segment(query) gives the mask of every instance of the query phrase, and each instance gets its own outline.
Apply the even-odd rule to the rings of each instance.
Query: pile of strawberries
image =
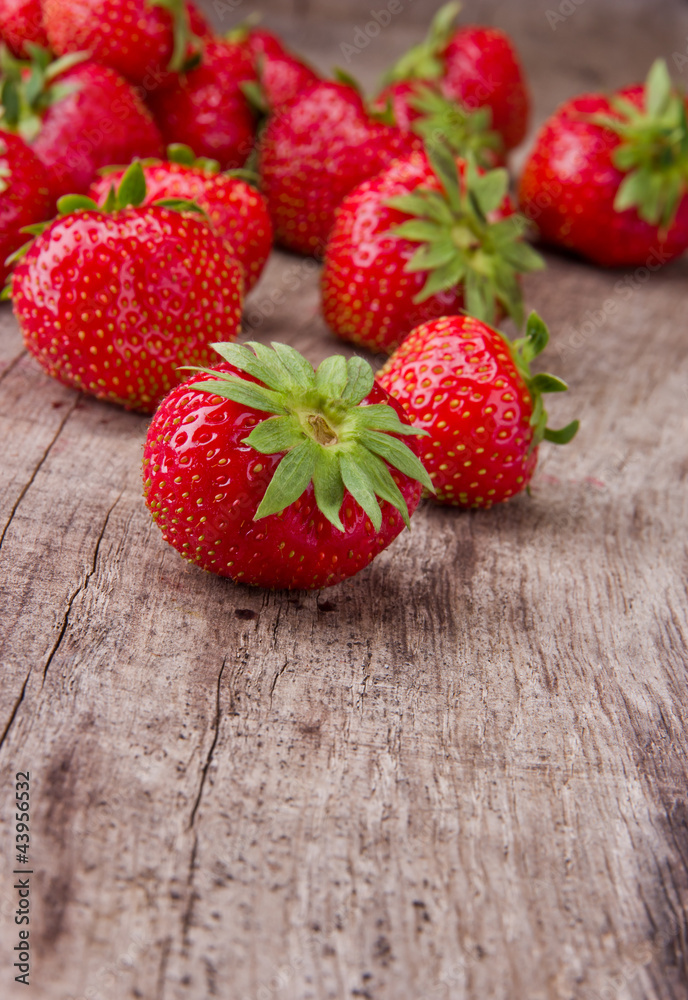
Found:
[[[527,134],[530,95],[511,39],[495,28],[454,26],[459,4],[449,3],[436,15],[426,39],[391,68],[372,102],[345,75],[325,81],[269,32],[247,24],[220,38],[187,0],[0,0],[0,262],[27,348],[49,374],[75,389],[153,416],[144,452],[144,497],[165,538],[193,563],[241,582],[269,587],[317,588],[334,584],[363,568],[404,528],[424,493],[440,504],[485,508],[521,492],[533,477],[540,441],[568,442],[579,425],[550,430],[542,395],[567,389],[564,381],[529,369],[549,338],[541,318],[524,310],[520,276],[546,266],[526,237],[571,250],[603,266],[643,265],[650,255],[665,262],[688,249],[688,130],[685,99],[672,85],[665,63],[655,62],[644,85],[570,100],[543,125],[520,181],[518,205],[509,192],[508,154]],[[376,377],[365,360],[334,355],[316,369],[285,343],[236,345],[245,297],[256,284],[274,244],[322,259],[322,312],[334,334],[372,352],[392,355]],[[526,332],[513,343],[495,328],[507,316]]]

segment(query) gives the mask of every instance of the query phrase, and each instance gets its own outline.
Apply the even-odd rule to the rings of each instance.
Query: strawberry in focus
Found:
[[[41,0],[0,0],[0,37],[15,57],[24,59],[29,57],[30,53],[26,46],[28,42],[44,48],[48,48],[48,41],[43,22],[43,14]]]
[[[688,129],[684,97],[673,88],[665,62],[658,60],[653,66],[644,85],[628,87],[610,96],[599,94],[584,95],[565,102],[541,128],[520,180],[519,193],[522,210],[535,221],[544,242],[573,251],[604,267],[644,266],[649,259],[666,262],[682,254],[688,247]]]
[[[38,158],[19,136],[0,130],[0,281],[4,284],[10,269],[4,262],[27,240],[22,233],[22,228],[40,222],[50,217],[51,209],[50,184],[46,170]]]
[[[405,54],[386,76],[386,83],[413,80],[436,81],[445,97],[456,102],[469,113],[483,108],[490,112],[490,127],[500,134],[507,151],[519,145],[526,135],[530,111],[530,100],[524,73],[512,41],[505,33],[495,28],[478,26],[453,27],[461,4],[449,3],[438,12],[424,41]]]
[[[45,50],[33,49],[31,63],[5,60],[5,74],[3,78],[3,128],[20,133],[48,169],[54,202],[65,193],[85,193],[99,169],[112,163],[129,163],[136,156],[161,156],[163,151],[161,136],[149,113],[131,86],[112,70],[89,60],[83,53],[68,55],[54,61]]]
[[[519,325],[522,321],[522,298],[518,275],[544,266],[540,256],[522,239],[526,222],[516,214],[508,193],[508,173],[503,169],[482,173],[440,146],[393,163],[390,168],[356,188],[341,204],[327,249],[322,279],[324,317],[336,335],[377,352],[391,352],[415,326],[430,319],[465,309],[490,323],[506,311]]]
[[[58,56],[86,50],[95,62],[110,68],[134,84],[152,91],[173,81],[170,72],[180,72],[198,44],[200,38],[209,36],[210,30],[200,12],[183,0],[43,0],[44,19],[49,45]]]
[[[241,177],[219,173],[219,165],[203,160],[197,161],[189,148],[177,145],[168,148],[168,160],[142,163],[147,193],[143,204],[179,199],[195,202],[205,213],[216,232],[231,245],[234,256],[244,269],[246,295],[253,288],[262,272],[272,247],[272,227],[265,199],[258,190]],[[98,204],[104,205],[112,186],[120,183],[126,170],[121,169],[107,173],[92,185],[88,195]]]
[[[371,118],[358,91],[347,84],[320,82],[308,87],[268,120],[259,142],[259,169],[277,240],[287,248],[303,253],[322,256],[334,222],[336,209],[347,194],[360,183],[422,145],[417,136]]]
[[[145,500],[165,539],[190,562],[240,583],[271,588],[316,589],[336,584],[367,566],[401,531],[419,502],[422,486],[432,490],[431,481],[417,457],[418,444],[400,406],[374,381],[372,370],[361,358],[330,357],[315,371],[300,354],[285,344],[214,345],[226,364],[176,388],[162,403],[151,423],[144,451],[143,471]]]
[[[489,508],[495,503],[509,499],[528,486],[537,464],[539,443],[544,439],[563,445],[572,439],[578,428],[578,420],[558,431],[549,430],[541,394],[566,390],[562,380],[547,374],[530,375],[530,362],[544,349],[548,340],[548,330],[536,314],[530,314],[525,337],[511,345],[502,334],[471,316],[446,316],[418,327],[410,334],[377,375],[378,381],[399,401],[413,426],[427,431],[421,456],[435,488],[437,503],[463,507]]]
[[[150,93],[149,102],[166,143],[182,143],[193,149],[197,155],[218,160],[223,170],[239,168],[244,165],[255,144],[256,119],[249,102],[242,89],[242,84],[256,80],[252,56],[245,47],[232,41],[213,39],[205,42],[198,62],[181,74],[172,86]]]
[[[160,399],[180,380],[179,366],[186,364],[206,364],[211,354],[210,343],[219,336],[229,340],[237,336],[241,316],[243,272],[228,246],[202,218],[155,206],[143,206],[145,185],[140,165],[136,162],[125,175],[116,194],[103,210],[84,196],[66,196],[57,206],[64,215],[43,226],[35,227],[36,239],[16,255],[20,257],[12,277],[11,296],[27,349],[49,374],[68,386],[139,411],[152,412]]]

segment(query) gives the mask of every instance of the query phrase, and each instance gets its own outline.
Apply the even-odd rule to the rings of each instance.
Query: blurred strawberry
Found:
[[[194,201],[206,214],[216,232],[231,245],[235,257],[245,269],[245,294],[253,288],[263,270],[272,246],[272,228],[265,199],[258,190],[241,177],[219,173],[217,163],[213,170],[209,161],[195,161],[191,150],[186,147],[173,146],[168,149],[168,160],[147,162],[142,165],[147,191],[143,205],[164,201],[171,204],[177,200]],[[117,187],[125,173],[125,168],[106,173],[92,185],[89,194],[99,205],[104,205],[113,186]]]
[[[288,248],[304,253],[322,255],[334,222],[336,209],[348,192],[364,180],[378,173],[396,159],[422,147],[420,140],[413,134],[375,120],[368,112],[361,96],[355,88],[346,84],[322,81],[309,86],[268,120],[260,140],[259,149],[260,172],[277,239]]]
[[[289,101],[308,86],[320,80],[318,74],[294,54],[287,50],[276,35],[264,29],[250,29],[245,34],[243,43],[251,53],[253,60],[265,109],[271,111]]]
[[[49,179],[45,167],[20,137],[8,132],[0,131],[0,282],[4,283],[11,268],[5,264],[7,258],[26,242],[26,237],[22,232],[22,228],[49,218],[51,207]]]
[[[44,21],[48,39],[54,51],[59,55],[80,51],[88,51],[94,60],[114,70],[131,82],[151,90],[173,81],[167,71],[179,72],[198,46],[199,38],[210,36],[210,30],[204,18],[192,5],[181,0],[44,0]]]
[[[585,94],[566,102],[542,126],[520,181],[520,199],[524,212],[536,222],[543,240],[578,253],[603,266],[613,267],[646,265],[649,259],[665,263],[688,250],[688,129],[685,98],[672,85],[666,64],[660,59],[652,67],[645,85],[630,86],[613,94]]]
[[[247,48],[234,42],[218,39],[204,43],[198,64],[179,76],[173,86],[151,93],[149,102],[166,143],[185,143],[199,155],[217,159],[222,169],[231,169],[243,166],[254,146],[256,126],[256,120],[248,100],[242,91],[242,83],[256,80],[252,57]]]
[[[407,52],[385,77],[387,83],[415,79],[437,81],[444,95],[470,112],[484,107],[491,111],[491,128],[500,133],[507,151],[522,142],[526,134],[530,110],[530,100],[523,71],[512,41],[504,32],[494,28],[475,26],[454,28],[454,22],[461,5],[453,2],[445,5],[436,16],[425,41]]]
[[[6,44],[14,56],[21,58],[27,58],[31,55],[25,43],[33,43],[45,48],[49,46],[43,22],[43,15],[41,0],[0,0],[0,37]]]
[[[72,54],[52,62],[47,51],[34,48],[32,63],[5,62],[2,81],[3,127],[21,134],[30,144],[48,170],[54,199],[66,193],[82,193],[87,191],[99,168],[114,163],[129,163],[136,156],[162,156],[162,140],[150,114],[129,84],[112,70],[87,59],[84,53]]]

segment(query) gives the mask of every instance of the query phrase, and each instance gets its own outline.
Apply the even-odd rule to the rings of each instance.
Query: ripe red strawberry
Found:
[[[41,0],[0,0],[0,37],[6,44],[13,55],[20,58],[28,58],[30,53],[26,48],[26,42],[31,43],[47,48],[48,42],[43,23],[43,16]]]
[[[591,93],[566,102],[542,127],[520,181],[520,199],[524,212],[536,222],[543,241],[575,251],[604,267],[644,266],[650,258],[663,264],[688,249],[688,130],[684,97],[673,90],[665,62],[658,60],[653,66],[644,86],[629,87],[610,96]]]
[[[420,500],[421,486],[433,487],[416,454],[420,447],[408,426],[399,407],[374,380],[371,368],[360,358],[330,357],[315,371],[298,352],[284,344],[250,345],[216,344],[216,349],[227,362],[202,381],[192,380],[172,391],[152,419],[144,452],[144,496],[166,540],[191,562],[241,583],[272,588],[316,589],[336,584],[362,569],[400,533]]]
[[[51,206],[49,179],[43,165],[21,138],[11,133],[0,131],[0,281],[4,284],[10,269],[5,263],[6,259],[27,240],[21,231],[24,227],[49,218]]]
[[[218,39],[205,42],[200,63],[180,76],[173,86],[151,93],[149,101],[166,143],[182,143],[191,147],[198,155],[217,159],[224,170],[242,167],[254,146],[256,123],[250,103],[241,88],[242,83],[256,79],[251,55],[245,47],[233,42]]]
[[[34,62],[10,64],[3,82],[3,127],[21,132],[49,171],[54,200],[66,193],[81,193],[87,191],[99,168],[112,163],[129,163],[136,156],[162,156],[162,140],[150,114],[129,84],[112,70],[85,59],[83,54],[70,55],[51,63],[49,53],[34,49]]]
[[[12,276],[12,298],[27,348],[47,372],[62,383],[132,409],[151,412],[163,396],[180,380],[179,366],[209,362],[211,342],[217,338],[232,339],[238,332],[242,302],[242,268],[230,255],[230,248],[203,219],[156,206],[139,207],[146,195],[140,164],[134,164],[123,178],[112,212],[104,212],[84,196],[66,196],[58,207],[67,214],[51,222],[26,250]]]
[[[50,46],[59,55],[83,51],[89,52],[94,61],[112,69],[131,82],[152,90],[171,82],[167,71],[180,71],[199,38],[210,35],[210,30],[201,14],[190,4],[177,0],[43,0],[45,26]]]
[[[419,326],[406,339],[377,375],[378,381],[399,401],[412,425],[429,433],[423,440],[423,460],[435,488],[437,502],[457,506],[487,508],[520,492],[529,484],[536,466],[539,442],[543,439],[563,444],[571,440],[578,428],[578,420],[559,431],[549,430],[541,393],[562,391],[568,387],[558,378],[544,374],[530,375],[530,362],[545,348],[549,335],[543,322],[533,313],[529,318],[525,338],[511,345],[499,332],[470,316],[447,316]]]
[[[508,194],[508,176],[504,168],[482,174],[439,146],[426,154],[418,153],[397,162],[376,177],[360,185],[341,203],[327,249],[322,279],[324,318],[337,335],[375,351],[392,351],[415,326],[429,319],[459,311],[464,306],[473,314],[491,323],[505,311],[518,323],[522,322],[522,300],[517,274],[543,266],[541,259],[522,239],[525,220],[516,214]]]
[[[259,84],[262,101],[267,111],[272,111],[289,101],[308,86],[319,81],[319,76],[314,70],[286,48],[275,34],[264,29],[253,28],[243,33],[243,37],[236,38],[250,50]]]
[[[530,108],[530,100],[523,70],[512,42],[504,32],[491,27],[469,26],[456,29],[452,26],[460,8],[459,3],[449,3],[438,12],[425,41],[408,52],[386,77],[387,82],[413,79],[437,80],[444,95],[469,111],[485,108],[491,112],[491,128],[500,134],[507,150],[514,148],[524,139],[527,130]]]
[[[289,248],[304,253],[322,255],[333,224],[336,209],[349,191],[390,164],[393,160],[420,147],[420,140],[412,134],[370,118],[360,95],[353,87],[340,83],[320,82],[307,88],[268,120],[259,144],[260,172],[277,240]]]
[[[199,161],[204,166],[195,166],[192,152],[188,148],[179,146],[168,149],[169,157],[183,157],[184,162],[156,161],[142,164],[148,193],[143,204],[151,204],[157,201],[179,199],[196,202],[204,211],[218,234],[232,246],[234,256],[244,268],[246,294],[253,288],[261,274],[272,248],[272,227],[265,199],[261,193],[240,177],[219,173],[208,168],[209,161]],[[117,186],[126,171],[122,168],[98,179],[91,187],[89,194],[98,205],[104,205],[112,185]]]

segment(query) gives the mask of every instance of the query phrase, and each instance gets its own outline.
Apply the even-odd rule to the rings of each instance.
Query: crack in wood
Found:
[[[0,535],[0,548],[1,550],[7,532],[21,503],[35,480],[40,470],[45,462],[68,420],[79,401],[78,396],[60,423],[55,434],[49,443],[41,458],[34,469],[28,481],[22,489],[18,497],[10,511],[9,517]]]
[[[0,374],[0,383],[12,372],[17,365],[27,353],[26,349],[23,349],[7,366]]]
[[[31,670],[29,670],[23,683],[20,694],[14,705],[8,721],[0,737],[0,749],[1,749],[6,739],[13,724],[19,708],[24,698],[25,693],[28,681],[31,674]]]
[[[77,597],[86,591],[89,582],[96,572],[100,546],[106,530],[111,514],[123,495],[122,490],[108,510],[94,548],[91,566],[75,591],[69,598],[57,639],[52,648],[44,665],[41,687],[45,684],[47,673],[66,633],[72,608]]]
[[[221,682],[226,663],[226,656],[222,662],[217,681],[216,694],[216,710],[213,727],[213,735],[206,759],[201,774],[201,778],[198,792],[191,811],[189,823],[189,829],[193,828],[197,812],[201,799],[208,771],[218,739],[219,729],[221,717]]]

